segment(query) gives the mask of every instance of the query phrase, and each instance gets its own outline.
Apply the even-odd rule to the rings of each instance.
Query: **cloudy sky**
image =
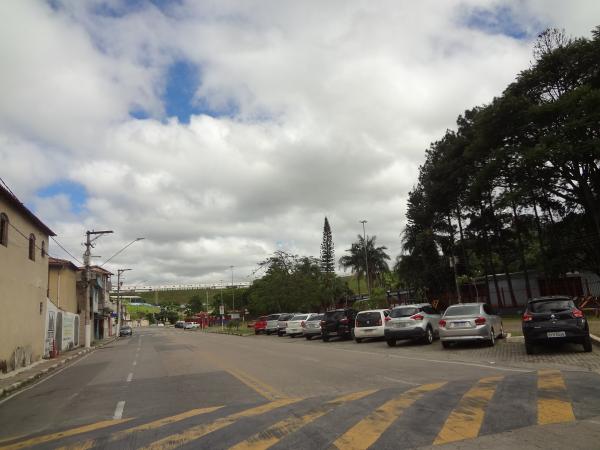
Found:
[[[126,284],[182,284],[231,280],[229,266],[233,264],[235,281],[246,281],[258,262],[277,249],[318,257],[324,216],[330,219],[338,259],[362,230],[359,220],[368,219],[367,232],[388,248],[393,259],[399,252],[407,197],[428,144],[442,135],[465,109],[488,102],[530,64],[533,39],[545,28],[555,26],[574,36],[588,36],[600,17],[600,1],[529,0],[311,1],[44,1],[5,0],[0,3],[0,176],[21,200],[58,234],[57,240],[80,260],[85,230],[112,229],[115,233],[100,239],[94,252],[102,262],[136,237],[145,237],[107,264],[108,269],[129,268]],[[72,259],[52,241],[51,255]]]

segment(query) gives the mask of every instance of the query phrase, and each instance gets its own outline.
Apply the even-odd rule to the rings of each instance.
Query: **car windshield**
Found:
[[[291,320],[289,319],[293,316],[289,314],[285,314],[279,317],[279,321],[286,321]]]
[[[396,318],[409,317],[419,312],[419,309],[416,307],[403,307],[399,308],[393,308],[390,314],[391,318]]]
[[[270,315],[265,319],[269,321],[275,320],[278,320],[281,315],[279,314],[271,314],[273,315]]]
[[[314,316],[307,320],[312,321],[322,320],[324,316],[325,315],[319,314],[321,315]]]
[[[461,305],[459,306],[452,306],[447,309],[444,315],[445,317],[454,316],[474,316],[480,314],[480,305]]]
[[[368,321],[377,321],[381,319],[381,316],[379,312],[362,312],[364,313],[359,313],[356,318],[356,320],[360,323]]]
[[[532,302],[529,307],[532,313],[544,313],[557,312],[561,311],[568,310],[575,308],[573,301],[566,299],[555,299],[557,300],[552,300],[536,301]]]
[[[307,320],[305,319],[309,316],[307,315],[295,315],[297,316],[293,316],[290,320],[295,321]]]
[[[332,319],[337,320],[341,319],[345,317],[344,311],[329,311],[325,313],[325,317],[328,319]]]

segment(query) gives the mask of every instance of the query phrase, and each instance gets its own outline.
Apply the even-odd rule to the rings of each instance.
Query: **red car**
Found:
[[[261,316],[255,321],[254,326],[255,334],[264,333],[265,333],[266,328],[267,324],[266,316]]]

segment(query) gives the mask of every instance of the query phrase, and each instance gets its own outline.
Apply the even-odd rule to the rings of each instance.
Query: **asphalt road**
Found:
[[[526,448],[597,449],[600,441],[600,373],[596,370],[597,354],[552,354],[522,362],[514,356],[516,346],[501,341],[494,350],[468,347],[445,353],[437,343],[430,347],[408,344],[389,349],[384,343],[324,342],[266,336],[239,337],[168,328],[145,329],[96,351],[18,395],[0,403],[0,448],[128,449],[205,448],[351,449],[370,448]]]

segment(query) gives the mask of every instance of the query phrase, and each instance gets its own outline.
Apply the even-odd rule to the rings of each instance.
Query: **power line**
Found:
[[[83,265],[83,263],[74,256],[58,242],[55,238],[51,236],[51,239],[65,252],[70,256],[77,262],[81,265]]]

